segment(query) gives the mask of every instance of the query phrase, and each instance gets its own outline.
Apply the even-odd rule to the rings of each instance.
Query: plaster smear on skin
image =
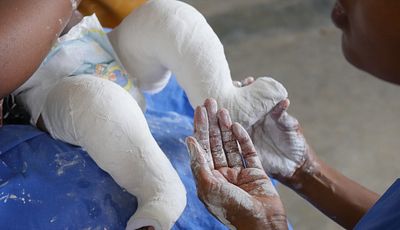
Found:
[[[222,197],[218,195],[209,195],[206,202],[207,206],[212,213],[217,216],[220,221],[226,225],[231,229],[236,229],[227,219],[227,213],[226,209],[222,207],[222,204],[226,204],[230,202],[230,200],[234,200],[245,210],[249,211],[254,210],[254,206],[249,197],[244,191],[237,190],[237,188],[228,187],[226,186],[222,186],[219,191],[210,191],[209,194],[226,194],[226,196]],[[262,213],[251,213],[257,218],[262,218]]]
[[[279,129],[276,122],[268,115],[264,120],[257,122],[250,131],[252,139],[263,166],[269,174],[278,174],[287,177],[289,177],[293,175],[297,168],[299,168],[305,159],[305,155],[306,143],[304,137],[294,130],[285,132]],[[295,125],[295,123],[291,123],[289,124],[285,124],[291,127]],[[294,120],[287,119],[285,122],[294,122]]]
[[[235,230],[236,230],[236,227],[231,224],[226,218],[226,212],[224,208],[213,205],[207,203],[207,207],[210,211],[211,212],[225,225],[230,229]]]
[[[56,160],[55,158],[54,162],[56,163],[57,169],[57,175],[60,176],[64,174],[65,170],[79,164],[83,164],[81,165],[85,166],[85,160],[80,157],[80,156],[73,152],[68,152],[64,153],[60,153],[55,155]],[[71,159],[69,159],[73,153],[74,155],[75,156]]]

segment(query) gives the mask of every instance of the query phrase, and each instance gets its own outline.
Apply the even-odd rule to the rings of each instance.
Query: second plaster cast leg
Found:
[[[170,69],[175,74],[179,83],[187,94],[191,104],[194,107],[202,104],[206,98],[212,97],[216,99],[219,105],[228,109],[234,121],[238,121],[246,128],[252,125],[272,109],[278,103],[287,97],[287,92],[281,84],[271,78],[265,77],[260,78],[249,86],[238,88],[233,86],[229,67],[224,53],[224,49],[217,36],[201,14],[192,7],[182,2],[171,0],[150,0],[132,13],[115,29],[109,35],[111,43],[122,63],[130,74],[138,80],[140,89],[152,91],[160,90],[168,79]]]
[[[118,184],[137,197],[139,205],[137,211],[128,223],[127,229],[135,229],[145,226],[153,226],[157,229],[169,229],[179,217],[186,205],[186,193],[183,185],[178,175],[152,136],[142,112],[135,100],[124,90],[119,86],[109,81],[91,76],[76,76],[62,79],[49,94],[42,115],[45,125],[53,137],[83,147],[100,167],[111,175]]]

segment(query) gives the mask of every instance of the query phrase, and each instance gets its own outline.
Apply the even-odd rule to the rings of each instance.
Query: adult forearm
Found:
[[[27,80],[34,72],[45,58],[52,46],[71,17],[72,11],[72,5],[70,0],[37,0],[33,1],[21,0],[2,0],[0,3],[0,60],[2,72],[0,75],[0,98],[12,92]]]
[[[366,212],[374,205],[379,198],[379,195],[371,191],[341,174],[327,165],[327,164],[320,160],[316,159],[312,163],[308,162],[300,169],[299,168],[291,180],[286,184],[311,203],[326,215],[346,229],[352,229]]]

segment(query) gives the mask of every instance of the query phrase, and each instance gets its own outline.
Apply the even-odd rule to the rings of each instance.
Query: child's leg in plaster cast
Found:
[[[260,78],[252,84],[241,88],[235,87],[232,83],[229,67],[225,56],[223,47],[217,36],[201,14],[192,7],[184,3],[173,0],[150,0],[133,12],[115,29],[109,35],[110,40],[120,60],[129,73],[138,80],[139,87],[144,90],[155,91],[162,89],[169,79],[169,69],[175,74],[179,83],[186,92],[193,107],[202,104],[206,98],[212,97],[216,99],[219,105],[226,108],[230,111],[233,120],[240,122],[244,127],[248,128],[266,114],[279,102],[287,97],[287,92],[281,84],[270,78]]]
[[[152,136],[148,127],[143,113],[132,96],[119,86],[110,81],[87,75],[64,78],[49,93],[42,115],[45,126],[53,137],[83,147],[100,167],[111,175],[118,184],[137,197],[139,205],[137,211],[128,223],[127,229],[135,229],[145,226],[153,226],[157,229],[169,229],[179,217],[186,205],[186,193],[178,175]]]

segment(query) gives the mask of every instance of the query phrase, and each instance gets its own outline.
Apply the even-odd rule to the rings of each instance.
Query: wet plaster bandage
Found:
[[[278,103],[287,97],[286,89],[278,82],[269,77],[261,77],[248,86],[239,88],[233,85],[229,67],[225,56],[223,47],[217,36],[201,14],[191,6],[175,0],[150,0],[132,13],[113,31],[108,35],[113,47],[124,66],[131,75],[137,78],[139,86],[144,91],[160,91],[168,81],[171,71],[175,74],[179,83],[185,91],[192,106],[195,107],[202,104],[207,97],[215,98],[220,106],[228,109],[234,121],[241,123],[244,127],[248,128],[263,117]]]
[[[165,155],[160,148],[151,134],[143,113],[136,101],[127,91],[110,81],[89,75],[82,75],[62,79],[48,95],[42,115],[46,127],[53,137],[84,148],[99,167],[111,175],[116,182],[130,193],[136,195],[138,202],[138,208],[126,227],[130,230],[146,226],[154,226],[157,230],[161,229],[165,230],[170,229],[186,207],[186,191],[178,175]]]

